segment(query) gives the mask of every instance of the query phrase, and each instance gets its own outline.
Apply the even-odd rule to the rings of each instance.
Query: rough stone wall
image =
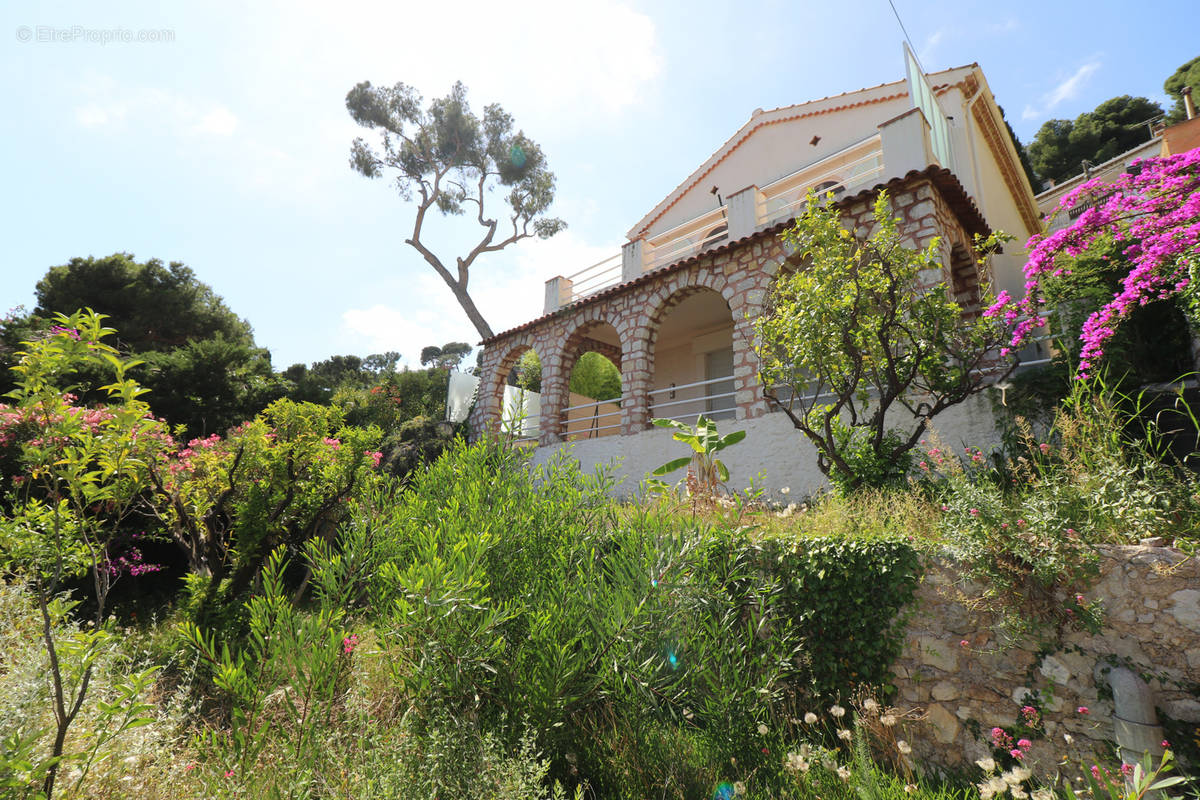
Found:
[[[768,409],[757,381],[757,362],[753,349],[753,328],[750,320],[761,314],[772,280],[787,257],[777,235],[759,234],[725,248],[696,256],[649,277],[580,301],[525,329],[499,335],[487,345],[482,356],[480,385],[470,424],[477,433],[498,423],[504,379],[522,353],[531,348],[537,352],[542,365],[540,445],[560,444],[564,436],[563,410],[569,405],[568,381],[575,361],[598,326],[611,325],[619,340],[622,389],[622,436],[643,433],[649,426],[649,395],[655,375],[655,344],[659,327],[671,310],[690,294],[707,288],[720,294],[729,306],[733,323],[734,387],[738,421],[760,418]],[[950,277],[951,246],[968,240],[962,226],[929,178],[919,178],[892,192],[891,202],[909,246],[922,246],[935,236],[941,236],[944,269],[930,271],[928,279],[935,282]],[[847,226],[862,238],[870,234],[873,201],[861,198],[842,209]]]
[[[1039,692],[1045,737],[1034,739],[1026,762],[1045,777],[1053,776],[1064,756],[1070,765],[1064,772],[1077,772],[1079,764],[1106,764],[1114,762],[1112,694],[1099,686],[1094,675],[1097,665],[1115,664],[1150,677],[1148,684],[1159,710],[1194,727],[1192,735],[1200,738],[1200,562],[1168,547],[1103,547],[1100,578],[1085,594],[1086,601],[1101,600],[1104,607],[1103,628],[1098,635],[1068,629],[1060,640],[1006,642],[991,611],[974,607],[967,599],[979,589],[962,583],[957,567],[946,560],[929,564],[908,625],[906,649],[894,668],[901,707],[924,709],[927,721],[910,726],[913,748],[920,762],[946,768],[961,768],[992,754],[989,738],[992,727],[1014,728],[1028,693]]]

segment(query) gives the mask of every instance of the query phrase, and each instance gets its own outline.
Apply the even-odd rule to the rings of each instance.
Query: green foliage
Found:
[[[252,347],[253,339],[249,324],[231,312],[209,286],[197,280],[193,270],[177,261],[165,266],[156,258],[140,264],[129,253],[117,253],[104,258],[74,258],[67,264],[51,268],[35,287],[38,306],[35,313],[43,317],[80,308],[91,308],[106,316],[109,324],[118,331],[122,348],[135,353],[170,351],[194,341],[221,337],[227,341]]]
[[[885,191],[875,203],[876,231],[861,244],[842,226],[838,210],[810,195],[805,212],[784,235],[785,244],[795,252],[798,269],[781,273],[771,291],[766,312],[755,322],[760,379],[766,396],[817,449],[818,467],[844,491],[895,482],[932,418],[984,388],[984,368],[1008,332],[1001,320],[985,317],[966,320],[944,281],[929,282],[929,274],[942,275],[937,238],[919,252],[904,247]],[[1001,238],[997,235],[977,244],[982,251],[990,250]]]
[[[974,577],[983,581],[988,597],[1005,610],[1009,622],[1021,628],[1039,624],[1090,624],[1088,607],[1062,600],[1084,590],[1095,572],[1096,558],[1092,545],[1101,542],[1131,544],[1151,535],[1173,538],[1176,546],[1193,550],[1200,521],[1200,499],[1194,474],[1165,464],[1155,423],[1146,424],[1137,398],[1128,397],[1094,379],[1076,384],[1057,412],[1044,436],[1038,436],[1026,425],[1020,426],[1019,448],[1008,463],[993,467],[978,450],[967,448],[965,462],[938,447],[930,450],[925,466],[943,475],[943,530]]]
[[[594,351],[589,351],[580,355],[573,366],[569,380],[569,391],[596,400],[603,401],[616,399],[621,396],[621,380],[620,371],[608,358]],[[535,350],[527,350],[519,359],[516,369],[516,386],[530,391],[541,392],[541,362]]]
[[[1150,139],[1149,122],[1163,115],[1163,110],[1158,104],[1146,98],[1124,95],[1102,102],[1093,111],[1080,114],[1074,121],[1057,119],[1048,120],[1039,130],[1028,149],[1033,168],[1042,179],[1060,182],[1084,172],[1083,161],[1087,161],[1094,167]]]
[[[457,368],[461,362],[472,350],[471,345],[465,342],[449,342],[440,347],[436,346],[427,346],[422,349],[420,359],[422,366],[432,366],[436,368],[447,370]]]
[[[621,378],[619,370],[608,358],[596,352],[589,351],[579,356],[572,370],[569,383],[571,391],[599,401],[613,400],[621,397]]]
[[[118,349],[141,363],[132,373],[150,392],[150,410],[173,426],[185,425],[191,437],[223,432],[229,427],[250,418],[272,400],[284,394],[285,385],[273,374],[268,350],[256,347],[249,324],[231,312],[209,286],[198,280],[191,269],[176,261],[167,266],[155,258],[140,264],[130,254],[120,253],[104,258],[76,258],[64,265],[52,267],[37,285],[38,307],[29,321],[35,328],[46,329],[53,313],[90,308],[106,316],[117,332]],[[103,400],[104,370],[82,363],[76,365],[79,394],[89,403]]]
[[[900,654],[904,639],[904,618],[901,611],[914,597],[921,571],[918,553],[909,543],[892,538],[868,539],[809,538],[793,547],[767,551],[778,561],[774,569],[784,578],[783,611],[797,626],[796,632],[804,642],[805,675],[812,694],[830,700],[852,695],[856,687],[880,687],[891,692],[890,666]],[[872,587],[869,593],[862,592],[864,586]]]
[[[524,352],[519,359],[516,368],[516,384],[519,388],[540,393],[541,389],[541,363],[536,351],[531,349]]]
[[[61,766],[69,760],[78,761],[84,774],[101,749],[126,730],[139,725],[147,708],[139,702],[152,673],[138,673],[118,687],[118,697],[99,703],[100,721],[92,742],[80,752],[67,751],[67,734],[88,698],[90,683],[101,655],[113,642],[107,627],[108,597],[113,581],[122,575],[115,546],[122,524],[148,484],[147,463],[169,438],[139,397],[145,391],[125,374],[137,363],[125,360],[101,340],[115,331],[102,326],[102,316],[90,311],[58,316],[49,335],[25,343],[14,368],[13,407],[0,405],[0,441],[19,450],[18,460],[25,474],[0,518],[0,570],[31,584],[43,625],[40,633],[48,661],[45,678],[55,723],[48,758],[38,761],[19,755],[16,772],[42,782],[42,795],[51,798]],[[59,595],[67,579],[89,577],[96,611],[90,628],[64,633],[57,628],[72,605]],[[101,410],[78,407],[62,381],[76,372],[80,363],[112,378],[102,389],[110,402]],[[10,739],[10,745],[17,754],[30,752],[29,737]]]
[[[314,537],[330,533],[344,514],[346,503],[371,477],[382,455],[374,449],[382,435],[377,427],[344,427],[339,409],[279,399],[253,420],[232,431],[227,438],[212,437],[191,441],[186,449],[155,459],[150,468],[156,509],[170,536],[188,559],[189,571],[197,577],[188,582],[192,614],[202,620],[235,601],[255,582],[269,554],[281,545],[296,551]]]
[[[651,472],[653,476],[664,476],[682,468],[688,468],[688,488],[694,494],[711,496],[730,479],[730,475],[726,465],[714,455],[729,446],[745,439],[745,431],[737,431],[723,436],[719,436],[714,422],[701,414],[694,428],[676,420],[658,418],[651,421],[655,426],[675,429],[672,439],[687,444],[691,449],[693,454],[665,463]],[[660,490],[667,488],[663,482],[654,480],[650,487]]]
[[[1183,88],[1189,86],[1193,88],[1193,102],[1196,103],[1200,94],[1200,55],[1177,68],[1173,74],[1166,79],[1163,88],[1165,93],[1173,99],[1174,103],[1167,116],[1167,123],[1174,124],[1181,122],[1187,118],[1181,92]]]

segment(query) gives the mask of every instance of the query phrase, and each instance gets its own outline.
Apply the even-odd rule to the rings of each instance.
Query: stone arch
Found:
[[[527,334],[506,343],[501,351],[503,355],[494,360],[490,368],[485,364],[482,369],[477,399],[478,415],[484,427],[491,430],[498,430],[501,422],[503,397],[509,375],[525,353],[531,350],[538,353],[540,359],[545,357],[532,336]],[[545,366],[543,362],[542,368],[544,380]]]
[[[550,433],[557,438],[569,438],[568,411],[572,406],[570,383],[573,369],[580,356],[587,352],[599,352],[611,361],[622,373],[622,395],[627,384],[622,366],[627,360],[629,336],[622,331],[629,328],[629,321],[605,306],[588,309],[572,321],[568,332],[557,349],[558,368],[553,386],[548,386],[543,396],[543,423],[551,426]],[[621,426],[620,418],[605,408],[608,418],[598,421],[597,425],[607,436],[623,431],[608,426]],[[613,405],[620,409],[621,402],[619,398]],[[602,413],[602,409],[598,406],[595,412]]]

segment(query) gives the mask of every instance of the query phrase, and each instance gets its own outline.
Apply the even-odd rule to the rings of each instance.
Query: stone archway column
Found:
[[[564,368],[564,354],[561,349],[555,349],[542,362],[541,387],[541,411],[539,444],[545,446],[559,443],[564,440],[565,428],[564,409],[568,407],[569,397],[568,376]]]
[[[498,428],[501,414],[500,397],[497,387],[504,381],[499,374],[501,356],[497,348],[485,348],[480,365],[479,378],[474,405],[468,419],[469,430],[473,439],[485,432]]]
[[[650,419],[649,394],[652,384],[653,362],[650,354],[645,325],[630,345],[629,352],[622,354],[621,374],[623,394],[622,402],[621,435],[631,435],[639,433],[647,429]]]

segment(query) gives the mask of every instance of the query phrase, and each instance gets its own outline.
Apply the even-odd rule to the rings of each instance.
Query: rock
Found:
[[[957,718],[942,705],[935,703],[929,706],[927,710],[927,718],[935,730],[935,738],[939,743],[948,744],[954,742],[960,729],[960,724]]]
[[[1200,632],[1200,590],[1192,589],[1184,589],[1174,592],[1169,599],[1174,603],[1166,609],[1180,624],[1194,631]]]
[[[1070,679],[1071,673],[1067,666],[1061,661],[1057,659],[1053,656],[1047,655],[1043,659],[1038,671],[1044,676],[1055,683],[1062,685],[1066,685]]]
[[[1028,697],[1034,693],[1029,687],[1018,686],[1012,690],[1011,697],[1012,701],[1019,706],[1024,706],[1028,701]]]
[[[1163,711],[1173,719],[1194,723],[1200,722],[1200,701],[1189,699],[1180,699],[1167,702],[1163,704]]]
[[[958,686],[948,681],[941,681],[934,685],[931,690],[931,695],[934,700],[941,701],[951,700],[960,697],[961,691]]]
[[[1186,650],[1185,655],[1188,665],[1193,670],[1200,671],[1200,648],[1194,648]]]
[[[956,650],[948,643],[937,638],[921,636],[916,639],[917,656],[921,663],[932,666],[947,672],[953,672],[957,670],[958,659]]]

